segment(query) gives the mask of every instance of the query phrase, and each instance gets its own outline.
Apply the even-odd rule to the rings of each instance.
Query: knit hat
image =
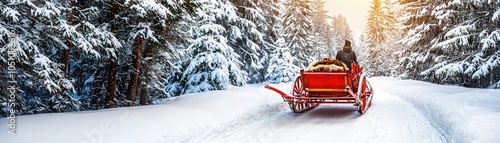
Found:
[[[347,40],[345,40],[345,46],[343,47],[343,51],[347,53],[348,53],[352,51],[351,42]]]
[[[345,46],[351,46],[351,42],[349,40],[345,40]]]

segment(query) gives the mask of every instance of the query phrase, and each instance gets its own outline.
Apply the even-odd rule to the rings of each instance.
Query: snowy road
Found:
[[[323,104],[312,110],[302,114],[292,114],[285,103],[274,106],[270,106],[254,113],[244,118],[215,129],[205,130],[195,132],[190,135],[177,138],[169,138],[166,142],[172,141],[191,142],[368,142],[372,143],[402,142],[431,143],[447,142],[444,136],[415,108],[410,104],[393,95],[391,95],[383,91],[376,91],[372,107],[368,111],[365,115],[359,116],[354,106],[348,105]]]
[[[140,143],[218,142],[260,142],[271,143],[292,142],[387,143],[413,142],[418,143],[462,142],[473,143],[498,143],[500,137],[496,133],[500,132],[500,95],[500,90],[472,89],[455,86],[437,85],[419,81],[403,80],[392,78],[379,77],[369,79],[375,90],[372,106],[365,115],[360,116],[357,112],[355,106],[347,105],[324,104],[303,114],[293,114],[278,94],[271,91],[258,84],[238,87],[223,91],[214,91],[184,95],[167,102],[151,106],[141,106],[125,108],[117,108],[92,111],[19,116],[14,119],[0,118],[0,132],[0,143],[34,143],[45,142],[50,143]],[[15,120],[16,136],[8,133],[10,126],[4,125]],[[289,91],[290,84],[282,84],[272,85],[283,91]]]

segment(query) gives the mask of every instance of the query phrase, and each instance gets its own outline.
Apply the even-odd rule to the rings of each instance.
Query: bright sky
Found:
[[[323,0],[326,2],[324,8],[324,9],[328,11],[328,15],[332,16],[335,15],[341,14],[345,17],[346,17],[347,22],[354,33],[353,34],[354,38],[356,38],[360,35],[364,28],[366,24],[368,14],[368,10],[370,9],[371,2],[374,0]]]

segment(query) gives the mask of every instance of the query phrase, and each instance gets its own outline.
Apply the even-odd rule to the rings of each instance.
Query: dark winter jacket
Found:
[[[352,51],[352,47],[350,46],[344,46],[343,50],[337,52],[336,57],[337,60],[341,61],[346,64],[349,69],[351,69],[351,63],[353,62],[357,62],[357,60],[356,55],[354,51]]]

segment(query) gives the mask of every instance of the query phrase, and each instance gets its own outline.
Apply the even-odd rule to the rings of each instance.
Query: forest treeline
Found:
[[[431,1],[413,0],[399,0],[395,2],[388,0],[373,0],[364,37],[364,42],[369,48],[367,60],[369,69],[373,75],[390,76],[396,76],[401,78],[421,80],[441,84],[446,84],[477,88],[500,88],[500,1],[456,0]]]
[[[43,0],[0,0],[0,75],[0,115],[7,116],[11,109],[17,114],[30,114],[89,110],[127,106],[154,104],[167,98],[188,93],[227,89],[231,87],[254,83],[268,82],[272,83],[289,82],[297,75],[298,69],[306,67],[312,60],[322,57],[328,57],[341,48],[341,41],[353,38],[343,15],[326,16],[327,11],[323,9],[324,2],[317,0],[313,1],[293,0],[282,1],[276,0],[107,0],[67,0],[63,1]]]

